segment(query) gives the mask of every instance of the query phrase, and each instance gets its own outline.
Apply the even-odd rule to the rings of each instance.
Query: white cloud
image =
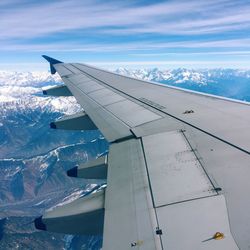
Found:
[[[153,57],[157,56],[157,57],[161,56],[178,55],[193,55],[191,56],[200,55],[235,55],[248,56],[250,55],[250,51],[207,51],[205,52],[176,52],[158,53],[135,53],[131,54],[132,56],[145,57]]]
[[[31,4],[30,6],[24,5],[24,7],[18,7],[2,12],[0,20],[1,22],[0,30],[1,34],[1,39],[22,38],[31,38],[61,32],[81,30],[84,32],[92,32],[88,29],[100,29],[93,31],[119,35],[122,34],[145,33],[178,34],[187,34],[214,33],[233,28],[236,29],[242,29],[242,25],[249,26],[250,22],[250,6],[244,4],[240,1],[234,2],[226,0],[194,1],[171,1],[152,4],[140,7],[118,1],[108,3],[96,1],[79,1],[81,0],[69,1],[61,1]]]
[[[194,49],[211,48],[215,49],[220,48],[222,49],[227,48],[239,48],[244,49],[250,48],[250,38],[243,38],[241,39],[232,39],[204,41],[190,40],[183,40],[179,42],[169,42],[147,41],[130,42],[124,43],[111,44],[88,43],[82,44],[75,42],[61,42],[55,43],[33,44],[5,44],[0,47],[0,51],[17,51],[50,52],[107,52],[130,51],[152,51],[158,49],[170,49],[174,48],[181,49]]]
[[[191,51],[199,52],[203,55],[247,55],[250,47],[250,37],[248,31],[250,27],[250,1],[214,0],[205,1],[197,0],[172,0],[139,6],[138,1],[132,1],[70,0],[53,1],[3,0],[0,4],[0,51],[29,52],[95,52],[99,53],[125,52],[131,56],[141,56],[151,54],[168,55],[167,51],[174,51],[173,55],[180,55],[182,50],[188,55],[193,55]],[[153,61],[149,64],[163,64],[164,62]],[[29,65],[17,64],[24,69]],[[201,52],[208,47],[210,52]],[[132,62],[133,65],[142,62]],[[39,68],[41,64],[33,65]],[[127,39],[122,40],[124,34]],[[185,61],[185,63],[192,63],[192,61]],[[223,51],[226,47],[229,51]]]

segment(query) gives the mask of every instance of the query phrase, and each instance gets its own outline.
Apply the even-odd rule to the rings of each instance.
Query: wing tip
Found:
[[[56,72],[56,70],[54,66],[56,64],[63,63],[63,62],[53,58],[46,55],[42,55],[43,58],[49,62],[50,66],[50,68],[51,74],[55,74]]]
[[[42,55],[42,57],[50,63],[52,64],[63,63],[63,62],[56,59],[48,56],[46,55]]]

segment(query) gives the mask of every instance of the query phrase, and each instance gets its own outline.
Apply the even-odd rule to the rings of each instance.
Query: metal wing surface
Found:
[[[65,129],[99,129],[110,143],[108,156],[68,171],[68,175],[91,179],[107,178],[107,188],[66,206],[57,208],[36,220],[37,228],[60,232],[91,234],[103,234],[103,249],[232,249],[250,249],[250,180],[250,131],[250,107],[248,103],[218,97],[139,80],[123,76],[83,64],[75,63],[64,63],[45,56],[50,63],[52,73],[58,72],[65,84],[45,93],[56,95],[73,95],[85,111],[55,122],[53,126]]]

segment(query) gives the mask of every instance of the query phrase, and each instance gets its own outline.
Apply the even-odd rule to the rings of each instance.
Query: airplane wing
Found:
[[[52,128],[89,130],[98,128],[110,144],[108,155],[69,170],[67,175],[89,179],[107,179],[107,187],[68,204],[47,212],[35,221],[35,225],[39,229],[72,234],[103,235],[103,250],[130,249],[250,249],[250,156],[250,107],[247,103],[185,90],[123,76],[80,63],[64,63],[44,55],[50,64],[52,74],[58,72],[65,84],[45,91],[45,94],[65,96],[73,95],[85,111],[51,123]]]

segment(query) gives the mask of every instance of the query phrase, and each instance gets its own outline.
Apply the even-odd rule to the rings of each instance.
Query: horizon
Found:
[[[99,62],[95,64],[87,63],[85,63],[91,66],[95,66],[101,69],[104,69],[112,72],[116,71],[120,69],[124,69],[129,71],[133,71],[146,70],[148,71],[156,69],[160,71],[172,71],[179,70],[200,71],[207,71],[224,70],[245,71],[250,71],[250,66],[249,68],[245,67],[246,68],[240,67],[222,67],[224,66],[218,67],[206,67],[202,68],[202,67],[198,68],[194,67],[174,67],[176,68],[159,66],[157,67],[153,65],[147,66],[147,64],[139,66],[136,65],[131,67],[132,66],[121,66],[114,64],[113,66],[109,66],[112,64],[107,64]],[[20,63],[15,66],[11,65],[8,66],[13,66],[13,69],[12,67],[5,69],[1,68],[1,63],[0,66],[0,73],[47,73],[52,75],[49,69],[48,63],[47,65],[45,62],[46,66],[42,68],[40,63],[37,70],[36,67],[32,70],[27,69],[26,67],[30,64],[24,64],[24,68],[20,67]],[[19,64],[19,70],[16,69]]]

